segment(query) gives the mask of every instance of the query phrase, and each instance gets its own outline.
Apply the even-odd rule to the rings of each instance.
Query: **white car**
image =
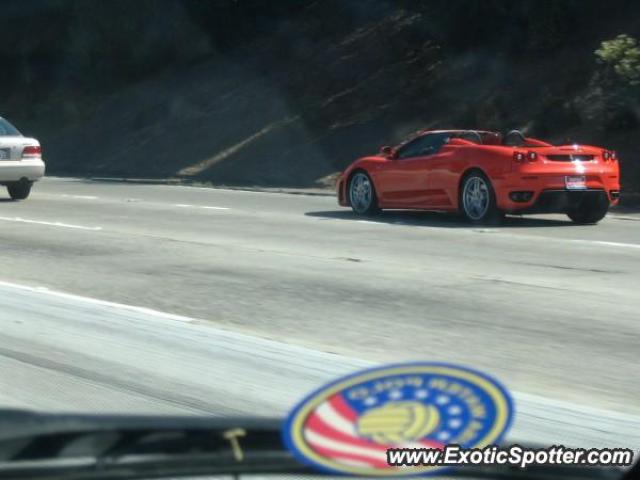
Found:
[[[11,198],[16,201],[28,198],[33,183],[44,176],[45,165],[42,159],[41,145],[38,140],[24,136],[10,123],[0,116],[0,185],[5,185]]]

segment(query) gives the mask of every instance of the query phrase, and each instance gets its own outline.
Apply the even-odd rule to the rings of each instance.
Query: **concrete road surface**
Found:
[[[598,226],[574,226],[562,216],[513,217],[499,228],[479,228],[459,223],[455,218],[433,213],[385,213],[377,220],[360,220],[329,197],[50,179],[36,185],[31,198],[24,202],[0,201],[0,404],[50,410],[241,413],[282,414],[296,399],[325,380],[368,364],[412,360],[448,361],[466,364],[493,374],[517,394],[518,419],[514,433],[519,439],[551,441],[566,439],[574,443],[640,445],[640,384],[638,348],[640,337],[640,215],[614,212]],[[110,302],[149,308],[179,317],[116,305]]]

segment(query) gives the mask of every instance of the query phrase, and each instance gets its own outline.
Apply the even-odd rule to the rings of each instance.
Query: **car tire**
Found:
[[[608,212],[609,206],[609,202],[605,195],[598,195],[591,198],[585,198],[575,210],[567,212],[567,216],[576,224],[596,224],[605,217]]]
[[[21,181],[8,184],[7,187],[8,192],[12,200],[22,200],[26,199],[29,195],[32,187],[32,182],[25,181]]]
[[[347,192],[348,196],[349,202],[354,212],[358,215],[373,215],[379,213],[377,197],[374,185],[371,179],[367,173],[363,171],[356,171],[350,178]]]
[[[497,224],[501,222],[504,217],[504,213],[498,209],[494,190],[490,181],[484,174],[478,171],[472,171],[464,177],[461,185],[459,197],[459,208],[460,212],[467,221],[477,224]]]

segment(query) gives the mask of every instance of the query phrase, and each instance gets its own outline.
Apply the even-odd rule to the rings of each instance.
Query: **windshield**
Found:
[[[640,321],[640,2],[621,2],[618,9],[600,0],[536,2],[305,0],[145,0],[8,0],[2,1],[0,59],[0,478],[7,463],[60,455],[82,451],[113,475],[126,454],[186,455],[192,441],[212,459],[218,451],[174,422],[176,417],[235,420],[229,430],[244,429],[242,419],[269,419],[268,439],[277,439],[276,457],[300,465],[305,476],[318,471],[362,477],[401,474],[407,449],[506,448],[637,449],[640,444]],[[158,444],[151,427],[138,437],[117,419],[113,443],[103,431],[77,439],[62,415],[118,416],[152,416],[160,430]],[[606,455],[590,462],[541,460],[542,467],[577,467],[576,476],[629,466]],[[481,462],[494,476],[501,466],[496,459]],[[442,465],[423,465],[416,475],[435,473]],[[235,459],[230,441],[223,436],[224,456]],[[272,451],[256,440],[263,461]],[[208,422],[207,435],[227,432]],[[385,454],[400,451],[394,465]],[[446,465],[452,475],[466,467]]]

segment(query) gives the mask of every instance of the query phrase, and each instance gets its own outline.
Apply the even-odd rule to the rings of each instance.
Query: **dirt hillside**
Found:
[[[600,144],[620,150],[625,190],[635,190],[640,185],[637,104],[635,97],[621,105],[600,81],[602,73],[594,53],[602,41],[623,33],[637,36],[639,5],[635,2],[614,2],[619,8],[606,8],[599,2],[542,2],[454,1],[410,2],[373,1],[277,2],[277,7],[258,2],[204,2],[168,0],[161,12],[149,1],[134,2],[9,2],[7,22],[39,28],[39,40],[23,38],[15,26],[4,32],[17,38],[21,48],[1,47],[0,55],[20,66],[23,80],[5,79],[2,113],[25,132],[42,138],[50,174],[99,175],[153,178],[178,177],[235,185],[318,186],[356,157],[395,142],[418,127],[506,129],[518,128],[551,141]]]

